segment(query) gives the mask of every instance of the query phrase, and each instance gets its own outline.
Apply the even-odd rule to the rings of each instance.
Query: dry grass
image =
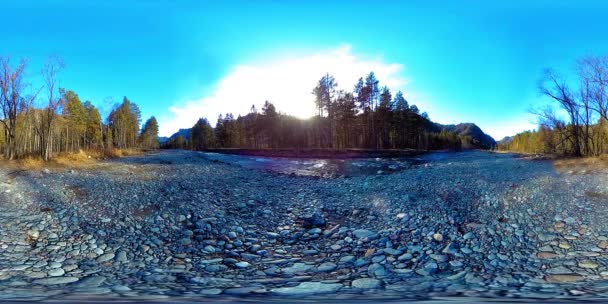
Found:
[[[560,159],[553,162],[553,164],[555,169],[559,172],[564,172],[574,174],[588,174],[608,170],[608,154],[604,154],[597,157],[579,158]]]
[[[591,191],[586,191],[585,194],[587,197],[599,200],[608,200],[608,194],[599,192]]]
[[[39,156],[29,156],[13,161],[8,161],[4,160],[3,162],[6,167],[10,167],[16,170],[34,170],[72,168],[90,168],[98,165],[100,160],[110,159],[144,154],[145,150],[135,149],[101,149],[97,150],[81,150],[77,152],[69,153],[62,153],[53,157],[50,161],[46,162]]]

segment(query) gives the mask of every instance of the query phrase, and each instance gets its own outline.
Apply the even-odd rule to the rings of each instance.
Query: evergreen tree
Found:
[[[156,118],[153,116],[147,120],[144,125],[141,132],[139,139],[140,144],[143,148],[154,149],[159,148],[158,137],[158,124]]]

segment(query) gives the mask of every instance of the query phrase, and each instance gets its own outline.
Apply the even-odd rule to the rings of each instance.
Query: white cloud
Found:
[[[279,111],[304,118],[314,115],[314,97],[311,92],[316,83],[325,73],[329,73],[335,77],[341,89],[351,90],[359,77],[363,77],[371,71],[375,73],[381,84],[389,87],[393,93],[399,90],[403,90],[407,81],[403,76],[403,65],[394,63],[387,63],[381,58],[363,58],[353,54],[350,46],[343,46],[338,48],[320,52],[297,58],[285,59],[276,59],[268,62],[238,65],[222,79],[218,81],[211,93],[198,99],[183,102],[170,107],[171,115],[159,118],[160,132],[161,136],[169,136],[181,128],[189,128],[201,117],[206,117],[214,125],[220,113],[247,114],[254,103],[259,110],[266,99],[272,102]]]

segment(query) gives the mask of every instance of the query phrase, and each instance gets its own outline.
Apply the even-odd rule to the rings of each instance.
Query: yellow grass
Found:
[[[578,158],[560,159],[553,162],[554,168],[560,172],[566,172],[574,174],[586,174],[595,172],[604,171],[608,169],[608,154],[604,154],[597,157]]]
[[[145,153],[145,151],[138,149],[100,149],[96,150],[81,150],[77,152],[67,153],[62,153],[53,157],[53,158],[46,163],[40,156],[28,156],[12,162],[6,160],[5,165],[21,170],[36,170],[49,169],[74,168],[89,168],[98,165],[99,161],[102,160],[137,155],[141,155]]]

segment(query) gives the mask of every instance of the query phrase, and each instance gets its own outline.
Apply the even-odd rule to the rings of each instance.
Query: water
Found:
[[[283,174],[302,176],[313,176],[329,178],[343,176],[356,176],[376,174],[388,174],[404,170],[424,164],[427,160],[425,158],[411,157],[389,158],[370,158],[348,159],[315,159],[285,158],[250,156],[202,152],[202,156],[207,159],[237,165],[246,168],[262,170]]]

